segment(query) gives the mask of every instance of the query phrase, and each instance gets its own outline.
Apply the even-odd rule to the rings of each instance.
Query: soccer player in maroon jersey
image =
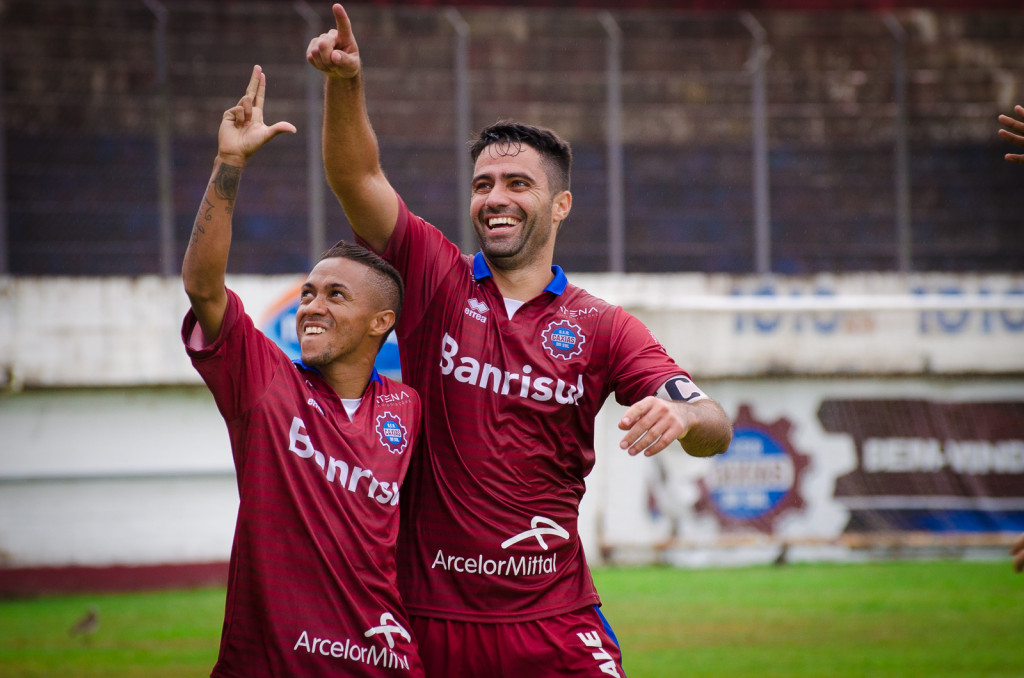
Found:
[[[424,673],[397,588],[394,552],[399,523],[399,491],[420,432],[421,404],[413,389],[377,375],[373,360],[401,312],[404,286],[395,268],[361,246],[342,242],[324,254],[303,283],[296,321],[303,359],[294,363],[254,326],[238,296],[224,286],[231,237],[231,222],[241,174],[251,155],[277,134],[296,131],[290,123],[264,124],[265,75],[255,66],[245,96],[223,116],[218,136],[218,152],[182,266],[182,275],[191,306],[181,330],[189,356],[210,389],[227,424],[237,476],[240,503],[231,555],[221,650],[211,676],[240,678],[308,676],[421,677]]]
[[[727,450],[732,426],[721,407],[702,393],[638,319],[570,284],[560,268],[552,265],[555,234],[570,210],[571,148],[550,131],[515,123],[492,125],[473,145],[472,218],[482,251],[471,259],[406,207],[382,173],[376,139],[366,112],[359,52],[345,9],[334,4],[335,28],[309,42],[307,61],[326,74],[323,144],[326,175],[359,239],[394,264],[407,284],[406,306],[397,328],[404,381],[424,394],[425,439],[404,487],[398,561],[401,587],[428,676],[540,677],[623,674],[618,643],[604,620],[577,531],[578,508],[594,458],[594,420],[609,394],[629,407],[619,425],[626,432],[620,446],[631,454],[655,454],[677,439],[692,456],[709,456]]]
[[[1007,115],[999,115],[998,120],[1006,129],[999,129],[998,133],[1001,138],[1024,148],[1024,106],[1016,105],[1014,109],[1017,119]],[[1014,568],[1017,573],[1024,573],[1024,534],[1020,534],[1013,544],[1010,551]],[[1024,154],[1016,154],[1006,153],[1003,158],[1010,163],[1024,164]]]

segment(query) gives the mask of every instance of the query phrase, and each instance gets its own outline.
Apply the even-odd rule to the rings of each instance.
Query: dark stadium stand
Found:
[[[849,2],[837,13],[835,3],[671,3],[652,0],[612,12],[622,31],[624,185],[627,271],[751,273],[754,269],[750,36],[738,13],[750,9],[766,30],[771,53],[766,65],[773,272],[792,274],[896,269],[894,42],[881,13],[891,8],[907,35],[907,119],[913,270],[927,271],[1018,271],[1024,268],[1024,230],[1019,217],[1020,171],[1003,162],[995,117],[1023,100],[1024,16],[1018,3],[931,3],[940,10],[903,9],[899,2]],[[137,275],[159,273],[157,149],[158,99],[154,16],[141,1],[14,0],[0,10],[7,195],[8,271],[18,275]],[[305,44],[313,31],[290,2],[195,2],[169,3],[167,49],[176,261],[180,261],[208,170],[219,113],[233,103],[252,63],[261,63],[268,74],[268,119],[295,122],[300,134],[271,143],[242,184],[247,197],[238,217],[230,270],[240,273],[292,273],[308,266],[307,134],[320,134],[307,123]],[[559,237],[557,260],[569,271],[602,271],[608,268],[605,77],[606,35],[597,17],[610,3],[578,1],[575,9],[538,2],[507,10],[475,2],[455,3],[470,28],[470,94],[473,129],[507,116],[554,127],[572,142],[576,153],[573,213]],[[414,209],[455,239],[458,190],[455,181],[453,30],[437,2],[350,4],[367,71],[369,104],[389,177]],[[326,190],[327,239],[347,235],[342,213]],[[329,26],[329,3],[318,3],[319,30]],[[48,47],[56,30],[65,38],[61,52]]]

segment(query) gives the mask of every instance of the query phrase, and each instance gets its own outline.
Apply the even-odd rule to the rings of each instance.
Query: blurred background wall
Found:
[[[713,564],[777,558],[827,558],[995,552],[1024,527],[1024,233],[1018,213],[1022,168],[1004,162],[995,116],[1024,101],[1024,15],[1018,2],[786,3],[525,3],[513,8],[478,3],[348,3],[366,71],[369,104],[389,178],[412,208],[472,252],[465,225],[466,139],[500,117],[551,126],[572,142],[575,155],[573,214],[559,235],[556,259],[575,282],[637,314],[737,421],[735,449],[712,462],[674,453],[639,461],[618,455],[615,404],[598,421],[599,464],[589,481],[580,527],[591,560]],[[0,5],[2,176],[0,200],[0,502],[0,592],[117,584],[98,572],[142,571],[218,577],[227,557],[237,499],[224,425],[180,348],[177,332],[187,304],[177,276],[199,197],[209,175],[220,114],[238,99],[254,62],[268,73],[267,120],[289,119],[300,131],[263,149],[243,181],[229,279],[263,329],[287,346],[295,284],[317,253],[350,230],[323,180],[319,144],[322,79],[303,61],[307,40],[331,26],[329,3],[10,0]]]
[[[1019,3],[945,2],[932,9],[894,6],[893,2],[855,3],[866,9],[835,11],[842,3],[802,3],[823,10],[772,10],[773,2],[712,12],[705,3],[649,3],[620,8],[545,6],[510,8],[461,3],[445,8],[382,3],[349,5],[366,70],[369,105],[391,181],[423,216],[458,240],[456,168],[471,132],[506,116],[552,127],[572,142],[576,155],[574,212],[559,239],[559,259],[569,271],[814,273],[824,271],[1002,271],[1021,268],[1024,246],[1015,200],[1020,177],[1000,159],[1005,149],[995,135],[995,116],[1023,100],[1024,22]],[[324,187],[317,157],[321,80],[303,61],[307,40],[331,25],[328,3],[7,0],[2,11],[3,111],[7,150],[7,272],[19,275],[134,275],[177,271],[194,215],[196,194],[206,182],[219,114],[236,101],[254,62],[268,73],[268,117],[294,122],[300,133],[266,148],[260,171],[245,177],[250,193],[239,214],[231,272],[266,274],[304,270],[313,252],[345,231],[343,216]],[[626,236],[615,262],[609,232],[616,218]],[[759,244],[756,228],[769,229]]]

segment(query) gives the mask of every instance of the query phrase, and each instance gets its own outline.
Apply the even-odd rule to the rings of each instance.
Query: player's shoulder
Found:
[[[426,219],[414,212],[398,194],[399,212],[396,224],[396,230],[401,232],[401,240],[408,240],[408,244],[413,247],[422,246],[431,241],[437,244],[453,247],[461,253],[457,245],[446,236],[442,230]]]
[[[571,317],[582,317],[597,318],[622,311],[620,307],[611,303],[589,292],[583,288],[569,283],[559,298],[560,312]]]
[[[569,284],[566,289],[559,309],[561,314],[570,318],[585,330],[589,329],[596,336],[606,336],[614,342],[626,337],[653,336],[646,324],[635,315],[620,305],[614,304],[583,289]]]
[[[577,304],[588,304],[602,311],[610,310],[614,310],[617,306],[590,292],[586,289],[570,282],[566,286],[564,291],[561,296],[565,301]]]

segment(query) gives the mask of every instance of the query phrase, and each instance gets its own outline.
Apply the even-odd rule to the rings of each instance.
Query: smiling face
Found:
[[[381,338],[394,323],[394,311],[381,310],[382,303],[377,289],[370,279],[375,273],[363,264],[345,258],[333,257],[321,261],[314,267],[301,288],[300,301],[296,316],[296,324],[302,359],[305,364],[314,367],[322,367],[336,361],[347,362],[368,358],[371,362],[379,349]]]
[[[523,143],[517,147],[490,145],[482,151],[476,161],[472,189],[471,212],[475,230],[485,257],[491,266],[507,271],[523,267],[541,260],[549,265],[553,256],[554,238],[558,225],[568,214],[572,199],[568,191],[553,191],[541,153]]]

